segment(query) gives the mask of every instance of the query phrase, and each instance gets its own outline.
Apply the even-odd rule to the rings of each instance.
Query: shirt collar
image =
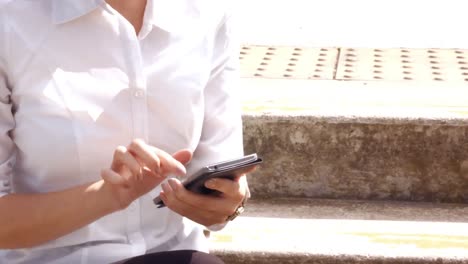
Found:
[[[148,0],[144,18],[147,23],[160,28],[168,32],[179,32],[192,26],[199,19],[200,15],[199,6],[192,1],[184,0]],[[53,0],[52,13],[54,23],[59,24],[65,23],[71,21],[89,13],[105,2],[105,0]]]
[[[65,23],[71,21],[91,12],[104,2],[104,0],[53,0],[52,7],[52,15],[54,23],[59,24]]]

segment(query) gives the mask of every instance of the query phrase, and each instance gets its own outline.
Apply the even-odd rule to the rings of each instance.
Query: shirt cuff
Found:
[[[212,226],[207,226],[206,229],[213,232],[219,231],[225,228],[225,227],[228,223],[227,221],[225,222],[220,224],[210,225]]]

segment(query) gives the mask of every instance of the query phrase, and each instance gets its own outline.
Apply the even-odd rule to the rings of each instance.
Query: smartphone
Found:
[[[182,183],[186,189],[196,193],[208,195],[216,195],[220,192],[205,187],[205,182],[210,179],[215,178],[224,178],[233,180],[237,176],[242,174],[248,171],[253,167],[263,162],[263,160],[254,153],[237,159],[231,160],[209,165],[202,168],[192,175],[185,179]],[[163,202],[159,196],[155,198],[154,197],[153,202],[160,208],[165,206]]]

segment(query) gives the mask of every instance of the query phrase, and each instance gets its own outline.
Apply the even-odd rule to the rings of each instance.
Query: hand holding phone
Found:
[[[205,182],[210,179],[215,178],[222,178],[229,179],[233,180],[236,176],[241,175],[249,171],[253,167],[261,163],[262,163],[262,159],[257,156],[257,154],[251,154],[238,159],[226,161],[206,166],[202,168],[182,182],[186,189],[196,193],[208,195],[216,195],[217,191],[205,187]],[[160,197],[159,196],[155,198],[154,197],[153,202],[160,208],[165,206]]]

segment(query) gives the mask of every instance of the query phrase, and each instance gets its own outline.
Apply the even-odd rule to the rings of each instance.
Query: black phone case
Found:
[[[234,179],[238,175],[242,174],[250,169],[254,166],[262,163],[262,159],[257,156],[257,154],[252,154],[238,159],[226,161],[214,164],[204,167],[194,174],[182,182],[185,188],[193,192],[201,194],[210,195],[216,195],[219,193],[217,191],[204,187],[206,181],[213,178],[219,178]],[[159,208],[165,206],[159,196],[155,198],[154,197],[153,201]]]

